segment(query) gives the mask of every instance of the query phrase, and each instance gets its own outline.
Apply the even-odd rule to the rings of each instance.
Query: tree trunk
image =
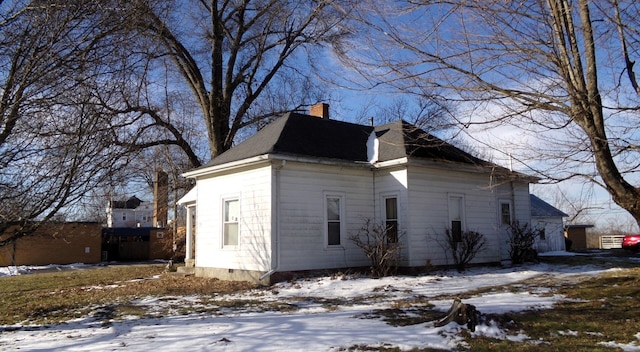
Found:
[[[571,41],[572,45],[567,45],[567,51],[564,57],[563,65],[559,67],[560,71],[564,71],[565,80],[568,84],[572,108],[570,114],[571,119],[582,128],[589,139],[593,152],[593,156],[598,173],[607,190],[616,204],[628,211],[640,226],[640,192],[623,177],[613,157],[606,131],[604,116],[604,110],[598,84],[596,52],[592,21],[589,9],[589,2],[585,0],[579,0],[578,4],[583,42],[584,54],[581,54],[576,41]],[[559,8],[550,7],[556,11],[554,16],[565,25],[558,25],[556,34],[559,42],[568,33],[572,39],[576,37],[571,19],[571,14],[561,10],[570,7],[568,3],[562,1],[563,6]],[[584,58],[584,71],[582,62],[579,58]]]
[[[441,327],[453,321],[454,321],[460,325],[466,324],[469,329],[473,332],[478,324],[480,317],[480,312],[475,309],[477,308],[473,305],[467,304],[462,303],[460,299],[456,298],[453,303],[446,316],[440,320],[434,325],[437,327]]]

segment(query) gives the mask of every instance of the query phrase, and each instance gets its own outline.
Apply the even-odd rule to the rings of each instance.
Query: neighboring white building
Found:
[[[532,194],[531,195],[531,224],[534,229],[542,230],[539,237],[536,240],[537,251],[541,253],[555,251],[565,251],[565,242],[563,218],[569,216],[543,200]]]
[[[188,233],[196,228],[195,238],[187,234],[187,261],[195,262],[195,275],[269,283],[271,275],[297,271],[370,266],[369,259],[347,238],[359,230],[367,219],[397,227],[402,245],[401,266],[419,268],[428,265],[453,265],[449,254],[444,248],[445,230],[476,231],[485,235],[488,244],[473,263],[499,262],[509,258],[508,225],[515,221],[531,223],[529,184],[535,179],[474,157],[404,121],[398,121],[375,127],[328,119],[328,106],[320,104],[317,116],[288,113],[240,144],[213,159],[208,164],[183,174],[196,180],[196,186],[180,203],[187,206],[189,220],[198,209],[194,224],[187,226]]]
[[[111,228],[114,227],[153,227],[153,202],[144,202],[134,196],[124,201],[109,201],[108,205],[106,209],[107,215],[107,227]]]

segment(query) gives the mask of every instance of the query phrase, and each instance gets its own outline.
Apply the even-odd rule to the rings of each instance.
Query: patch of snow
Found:
[[[58,265],[50,264],[52,265],[30,266],[14,266],[0,267],[0,277],[5,276],[10,276],[30,274],[36,271],[47,270],[77,269],[90,267],[94,265],[80,263],[73,263],[75,264],[62,265]]]
[[[212,297],[186,296],[144,297],[130,303],[143,306],[152,318],[123,317],[105,322],[97,315],[90,315],[61,324],[42,326],[22,326],[0,327],[0,351],[12,351],[19,345],[21,350],[98,351],[125,349],[130,352],[155,350],[258,351],[302,350],[309,351],[339,351],[354,346],[383,347],[396,347],[402,350],[421,348],[456,350],[467,347],[461,333],[467,327],[452,323],[436,328],[434,322],[405,326],[392,326],[373,312],[393,308],[398,301],[419,299],[434,304],[436,309],[446,312],[452,304],[452,299],[433,299],[445,295],[452,297],[481,289],[485,292],[463,299],[464,303],[473,304],[483,314],[496,314],[549,308],[567,298],[553,293],[553,289],[537,287],[533,279],[544,278],[575,280],[604,273],[608,269],[592,266],[573,266],[535,264],[516,267],[494,268],[473,268],[463,273],[443,271],[421,276],[399,276],[376,279],[352,276],[303,279],[236,294]],[[510,333],[492,320],[477,326],[473,336],[484,336],[517,342],[544,343],[532,340],[522,332]],[[290,304],[297,308],[290,311],[272,311],[253,305],[239,308],[227,307],[217,310],[217,304],[227,300],[260,301],[266,307],[271,303]],[[624,345],[613,342],[602,342],[629,351],[640,351],[636,342]],[[179,316],[178,309],[188,307],[201,312]],[[499,287],[514,284],[517,292],[504,292]],[[336,301],[328,309],[324,304],[328,300]]]
[[[478,310],[484,314],[501,314],[509,312],[516,312],[528,310],[546,309],[550,308],[557,302],[564,300],[564,296],[558,295],[546,296],[542,296],[525,292],[521,293],[517,293],[505,292],[506,293],[486,294],[462,300],[467,304],[472,304]],[[440,301],[436,300],[429,302],[435,305],[435,309],[441,310],[446,312],[452,304],[451,300]]]
[[[579,332],[571,330],[566,330],[568,331],[558,331],[558,334],[562,336],[578,336],[579,334]]]
[[[627,344],[624,344],[618,343],[614,341],[609,341],[607,342],[599,342],[598,345],[601,345],[606,347],[613,348],[621,349],[624,351],[629,352],[640,351],[640,347],[636,342],[632,342]]]

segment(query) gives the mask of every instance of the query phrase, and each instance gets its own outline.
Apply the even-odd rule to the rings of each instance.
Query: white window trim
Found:
[[[448,204],[447,211],[447,215],[448,219],[447,228],[451,230],[451,224],[453,220],[451,214],[452,198],[460,198],[461,200],[461,229],[462,233],[466,232],[466,225],[467,227],[466,218],[466,214],[465,195],[458,193],[449,193],[447,198]]]
[[[536,231],[539,231],[539,235],[537,236],[537,240],[543,241],[547,241],[548,239],[548,237],[546,235],[547,222],[546,221],[538,220],[536,225],[535,228]],[[544,238],[542,238],[542,233],[544,233]]]
[[[510,199],[499,199],[498,202],[498,222],[499,226],[505,226],[503,227],[509,226],[514,222],[514,218],[513,203]],[[509,204],[510,220],[511,224],[504,224],[502,221],[502,205],[505,204]]]
[[[399,193],[381,193],[381,204],[380,208],[382,223],[386,226],[386,219],[387,221],[386,212],[386,199],[391,198],[395,198],[397,203],[396,202],[397,207],[396,212],[397,210],[397,219],[396,217],[398,236],[401,231],[401,219],[402,215],[401,208],[401,201]]]
[[[344,192],[323,192],[323,237],[324,245],[325,249],[343,249],[346,238],[346,201],[345,199],[346,197]],[[327,209],[328,205],[327,200],[329,198],[336,198],[340,199],[340,245],[329,245],[328,241],[329,239],[328,227],[327,225],[329,220],[328,218]]]
[[[235,250],[239,249],[241,241],[241,221],[242,216],[241,207],[240,197],[236,195],[231,196],[226,196],[222,197],[220,202],[221,206],[220,213],[221,218],[220,237],[220,248],[226,250]],[[238,234],[237,245],[225,245],[224,241],[225,219],[225,204],[230,201],[238,201],[238,210],[239,214],[237,224]]]

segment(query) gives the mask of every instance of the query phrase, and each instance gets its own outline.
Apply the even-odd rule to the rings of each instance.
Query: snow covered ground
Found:
[[[484,314],[547,308],[566,298],[534,283],[538,278],[552,277],[556,280],[572,281],[614,270],[591,266],[574,267],[558,265],[536,264],[512,268],[475,268],[461,274],[454,271],[444,271],[422,276],[401,276],[378,279],[346,276],[322,277],[278,284],[268,289],[257,289],[246,293],[216,297],[220,300],[237,300],[258,301],[265,306],[278,303],[280,308],[289,303],[297,308],[290,311],[241,308],[226,308],[224,314],[194,313],[188,315],[166,314],[167,307],[214,305],[216,301],[201,301],[201,297],[151,297],[134,302],[151,312],[161,312],[158,317],[115,320],[105,325],[102,319],[91,316],[61,324],[46,326],[0,326],[0,351],[208,351],[339,351],[354,346],[384,346],[408,349],[415,347],[453,350],[462,342],[460,331],[467,328],[453,323],[440,327],[434,327],[434,322],[403,326],[388,325],[381,317],[374,314],[376,310],[391,308],[396,302],[408,299],[427,299],[444,313],[451,306],[452,300],[437,300],[441,295],[456,295],[482,288],[489,288],[516,283],[520,289],[507,291],[491,290],[462,300],[473,305]],[[473,334],[524,342],[528,337],[521,333],[509,335],[492,321],[477,327]],[[611,341],[602,341],[603,346],[621,348],[626,351],[640,351],[640,332],[635,343],[621,345]],[[0,268],[0,276],[26,272],[35,268]],[[323,305],[325,301],[342,302],[339,307]],[[579,332],[563,331],[558,334],[574,334]],[[598,332],[585,332],[597,336]]]

